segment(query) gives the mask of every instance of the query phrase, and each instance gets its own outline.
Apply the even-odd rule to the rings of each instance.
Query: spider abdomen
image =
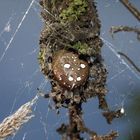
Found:
[[[84,84],[86,81],[89,75],[89,66],[87,62],[83,60],[79,59],[78,54],[64,50],[60,50],[54,55],[52,64],[52,68],[55,79],[59,82],[60,85],[68,89],[73,89],[79,86]]]

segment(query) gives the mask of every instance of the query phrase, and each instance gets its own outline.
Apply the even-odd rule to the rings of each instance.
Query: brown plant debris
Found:
[[[121,31],[126,32],[133,32],[137,34],[137,39],[140,40],[140,28],[133,27],[125,26],[121,26],[123,25],[119,26],[112,26],[110,30],[110,32],[113,38],[114,33],[123,32]]]
[[[122,26],[112,26],[110,30],[110,32],[113,38],[114,33],[123,32],[121,31],[126,32],[133,32],[137,34],[137,38],[140,42],[140,28],[134,27],[124,26],[120,25]],[[120,0],[120,1],[132,14],[139,22],[140,20],[140,11],[128,0]],[[140,72],[140,68],[136,66],[136,65],[127,55],[122,52],[118,52],[118,54],[124,57],[125,57],[125,60],[126,58],[128,62],[139,72]]]
[[[120,25],[122,26],[112,26],[110,30],[112,36],[114,35],[112,34],[123,31],[126,32],[135,32],[137,35],[137,39],[140,40],[140,29],[135,27],[124,26]],[[129,11],[130,12],[131,12],[134,17],[139,21],[140,21],[140,11],[128,0],[120,0],[120,1]]]
[[[136,16],[135,17],[139,22],[140,20],[140,11],[128,0],[120,0],[121,3],[134,15],[132,16]]]
[[[108,124],[111,124],[113,119],[122,117],[124,114],[124,110],[122,107],[121,109],[114,111],[109,111],[103,112],[103,116],[105,117]]]
[[[4,119],[0,124],[0,140],[4,140],[8,137],[16,134],[17,131],[21,128],[23,124],[27,123],[32,117],[34,117],[33,113],[32,115],[32,109],[31,109],[32,107],[36,102],[38,98],[38,94],[35,98],[28,102],[24,104],[13,114],[12,114]]]
[[[113,140],[117,136],[115,132],[110,134],[106,136],[99,136],[93,131],[87,128],[82,117],[83,116],[82,107],[82,103],[88,101],[88,99],[97,96],[99,100],[99,108],[109,111],[109,109],[105,97],[107,92],[106,85],[107,70],[103,64],[103,60],[101,55],[102,41],[100,38],[100,27],[101,25],[98,16],[96,8],[95,1],[89,0],[51,0],[53,1],[45,0],[40,0],[40,4],[42,7],[41,15],[44,21],[44,26],[41,32],[39,44],[40,44],[40,49],[38,58],[41,70],[45,77],[50,80],[52,87],[51,93],[46,95],[43,97],[53,99],[56,109],[63,107],[67,108],[69,113],[69,124],[62,124],[60,128],[57,129],[57,132],[62,136],[62,140],[83,140],[82,133],[86,133],[90,136],[90,139]]]

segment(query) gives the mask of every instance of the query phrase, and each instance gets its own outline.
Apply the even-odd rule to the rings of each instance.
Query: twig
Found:
[[[110,32],[113,38],[113,34],[116,33],[124,31],[125,32],[135,32],[137,35],[137,39],[140,40],[140,29],[135,27],[123,26],[112,26],[110,30]]]
[[[137,10],[134,6],[135,5],[133,5],[128,1],[130,0],[120,0],[120,1],[132,14],[136,17],[139,22],[140,20],[140,11]]]
[[[129,63],[139,72],[140,72],[140,68],[138,68],[136,64],[125,54],[121,52],[118,52],[118,54],[126,58]]]

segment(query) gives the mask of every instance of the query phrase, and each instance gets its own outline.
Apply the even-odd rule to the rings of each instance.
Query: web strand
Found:
[[[1,63],[7,51],[11,45],[11,44],[13,41],[21,26],[28,14],[35,0],[32,0],[30,4],[22,18],[15,31],[9,42],[6,47],[1,57],[0,58],[0,63]]]
[[[120,62],[126,66],[135,76],[136,78],[140,80],[140,76],[123,60],[125,59],[122,59],[120,55],[118,53],[114,48],[114,45],[109,42],[102,37],[101,38],[105,44],[112,52],[120,61]]]

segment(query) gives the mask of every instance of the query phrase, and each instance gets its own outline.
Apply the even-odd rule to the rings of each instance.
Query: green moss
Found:
[[[39,53],[38,56],[38,60],[42,68],[46,67],[45,66],[46,58],[46,48],[41,48]]]
[[[83,54],[86,54],[88,50],[89,46],[88,48],[88,44],[84,43],[81,43],[80,41],[78,42],[71,47],[75,49],[80,53]]]
[[[62,11],[59,16],[62,21],[63,22],[68,21],[69,22],[75,20],[76,20],[82,15],[86,12],[87,8],[87,0],[71,0],[70,4],[69,2],[69,7],[65,8],[67,9],[62,10]]]

